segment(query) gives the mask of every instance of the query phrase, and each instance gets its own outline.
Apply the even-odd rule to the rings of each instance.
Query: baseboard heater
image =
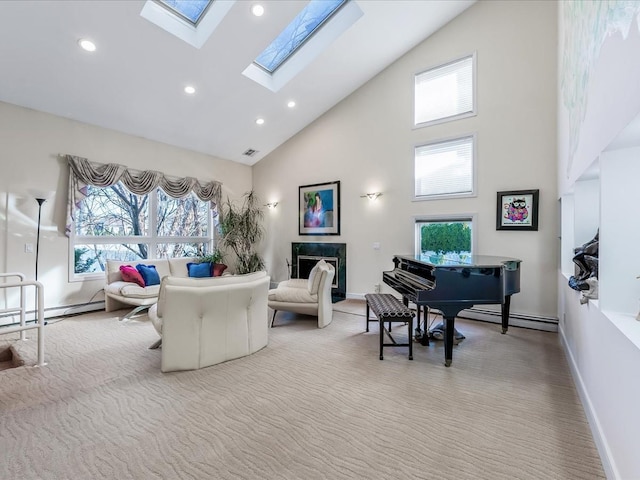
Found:
[[[509,325],[525,328],[553,332],[558,332],[558,319],[553,317],[545,317],[512,312],[511,310],[509,317]],[[501,313],[498,311],[489,310],[474,307],[461,311],[456,317],[500,324],[502,323]],[[347,298],[364,300],[364,294],[347,294]],[[415,308],[415,304],[409,304]]]
[[[558,319],[551,317],[544,317],[518,313],[510,312],[509,319],[509,325],[513,326],[553,332],[558,332]],[[480,309],[481,308],[472,308],[461,311],[457,316],[463,318],[501,324],[502,320],[501,313],[496,311]]]
[[[74,315],[94,311],[104,310],[105,306],[105,301],[97,301],[80,304],[76,304],[52,307],[44,308],[44,315],[45,319],[49,319]],[[0,315],[0,328],[17,325],[20,323],[15,314],[9,314],[7,315]],[[25,319],[28,322],[35,321],[34,311],[26,312]]]
[[[509,319],[509,326],[519,327],[552,332],[558,332],[558,320],[551,317],[543,317],[518,313],[510,312]],[[482,321],[491,323],[502,324],[502,317],[500,312],[496,311],[488,310],[477,308],[469,308],[461,311],[456,317],[459,318]]]

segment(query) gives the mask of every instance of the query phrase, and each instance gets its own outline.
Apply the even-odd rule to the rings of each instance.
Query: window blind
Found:
[[[415,198],[443,195],[468,194],[473,193],[474,182],[473,175],[474,140],[472,135],[461,138],[419,146],[415,148]]]
[[[415,125],[419,125],[456,116],[474,112],[473,63],[473,55],[451,63],[428,70],[419,74],[415,75],[415,116],[414,120]]]

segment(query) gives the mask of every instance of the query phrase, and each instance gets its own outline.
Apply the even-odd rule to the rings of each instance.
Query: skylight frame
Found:
[[[176,6],[166,3],[172,0],[154,0],[154,2],[160,6],[165,9],[173,15],[186,22],[193,27],[197,27],[207,13],[209,9],[215,0],[192,0],[202,3],[206,2],[206,6],[201,10],[197,17],[195,21],[190,18],[182,11],[178,9],[178,5],[182,4],[178,1],[176,1]]]
[[[297,29],[301,23],[300,18],[303,17],[308,10],[312,1],[314,4],[316,0],[311,0],[311,2],[302,10],[296,16],[285,28],[256,58],[252,63],[261,70],[270,75],[274,75],[280,67],[281,67],[294,55],[342,9],[351,1],[349,0],[333,0],[339,2],[307,35],[292,48],[288,52],[283,58],[276,62],[272,68],[264,65],[257,60],[268,51],[287,31],[291,26],[298,23]],[[285,48],[277,50],[276,56]],[[327,3],[326,1],[318,0],[323,3]]]
[[[251,61],[241,74],[246,77],[273,92],[277,92],[306,68],[358,21],[365,14],[356,1],[347,1],[321,29],[317,29],[315,34],[296,50],[274,73],[270,74]],[[215,2],[214,7],[219,3]]]
[[[217,28],[236,2],[236,0],[212,1],[207,10],[201,17],[197,27],[188,21],[181,18],[171,10],[162,6],[157,0],[146,0],[140,14],[144,18],[162,29],[186,42],[197,49],[201,48],[210,37],[213,32]]]

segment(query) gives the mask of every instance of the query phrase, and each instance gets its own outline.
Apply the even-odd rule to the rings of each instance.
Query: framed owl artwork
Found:
[[[538,225],[539,190],[534,190],[505,191],[497,193],[497,207],[496,230],[519,230],[538,231]]]

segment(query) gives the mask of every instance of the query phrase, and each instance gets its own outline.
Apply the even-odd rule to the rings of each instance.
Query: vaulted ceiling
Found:
[[[214,0],[231,4],[228,12],[201,48],[196,48],[140,16],[146,1],[134,0],[1,0],[0,8],[0,101],[22,106],[249,165],[254,164],[470,6],[476,0],[353,0],[362,12],[361,16],[296,75],[275,93],[241,74],[305,5],[307,1],[265,0]],[[98,47],[92,54],[80,49],[77,42],[82,38],[91,39]],[[257,18],[249,11],[256,2],[265,7],[265,14]],[[183,90],[186,85],[195,86],[196,93],[188,96]],[[249,149],[258,151],[251,157],[242,154]],[[290,100],[297,102],[294,108],[286,107]],[[256,118],[264,118],[264,124],[256,125]]]

